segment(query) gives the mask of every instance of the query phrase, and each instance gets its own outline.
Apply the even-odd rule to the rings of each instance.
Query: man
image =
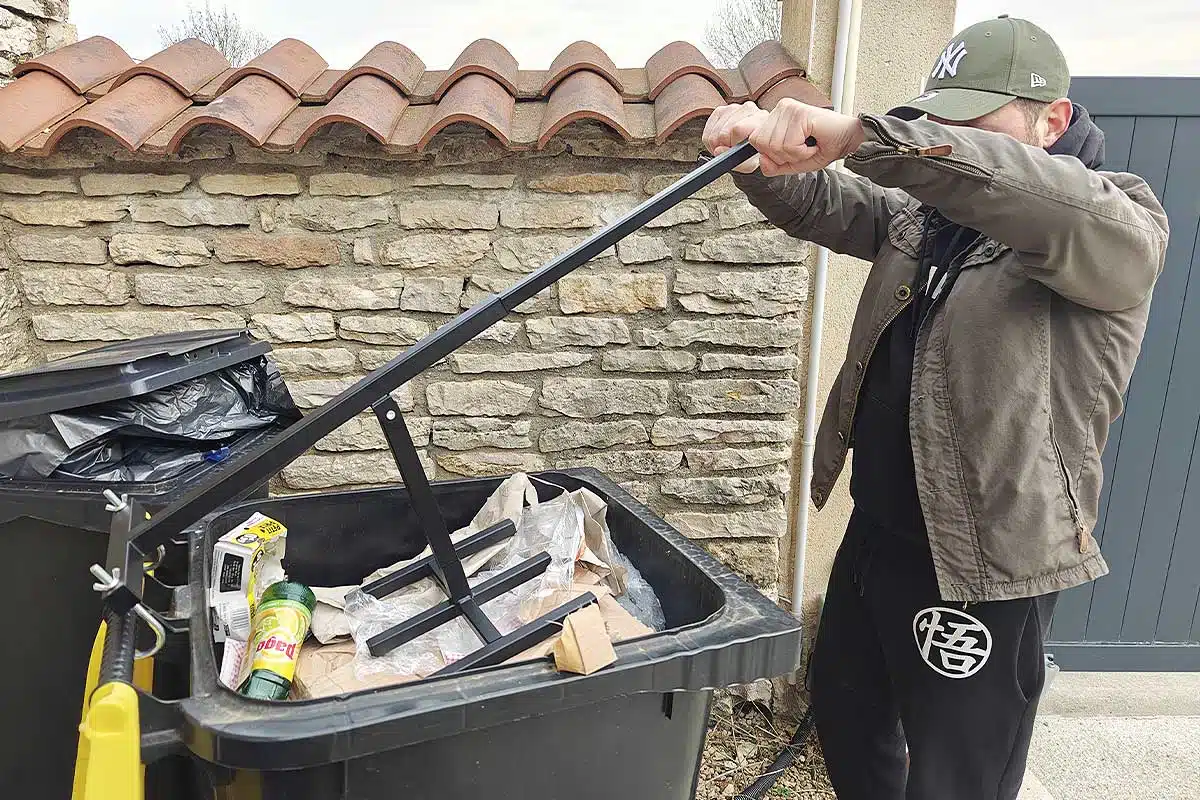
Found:
[[[1092,538],[1102,481],[1100,456],[1111,423],[1119,413],[1145,328],[1152,289],[1165,260],[1167,216],[1143,179],[1099,170],[1104,137],[1083,108],[1068,101],[1069,74],[1062,54],[1047,34],[1027,21],[1004,17],[974,25],[955,37],[937,60],[923,94],[887,116],[849,116],[787,100],[768,113],[749,103],[716,109],[706,127],[705,144],[716,154],[747,138],[759,152],[734,180],[769,221],[790,234],[874,263],[857,309],[845,361],[829,398],[818,436],[812,487],[813,503],[823,506],[851,448],[855,451],[850,488],[856,507],[834,564],[811,666],[813,708],[833,785],[842,800],[975,800],[1016,797],[1022,780],[1035,710],[1044,679],[1043,638],[1058,592],[1104,575],[1108,569]],[[847,171],[826,169],[844,157]]]

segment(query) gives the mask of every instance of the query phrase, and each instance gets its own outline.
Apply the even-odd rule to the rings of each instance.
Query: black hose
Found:
[[[800,722],[795,733],[790,741],[778,755],[766,771],[744,790],[735,796],[734,800],[760,800],[767,791],[776,783],[779,778],[795,761],[798,749],[802,746],[816,724],[811,704]]]

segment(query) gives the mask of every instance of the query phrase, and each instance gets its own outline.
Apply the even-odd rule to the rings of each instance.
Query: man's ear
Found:
[[[1042,147],[1050,147],[1062,136],[1070,125],[1073,117],[1073,106],[1071,101],[1065,98],[1061,98],[1049,104],[1044,113],[1043,117],[1045,128],[1043,135]]]

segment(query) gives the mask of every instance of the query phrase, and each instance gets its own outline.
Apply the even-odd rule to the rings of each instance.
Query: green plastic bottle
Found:
[[[287,698],[294,678],[298,656],[309,629],[316,599],[310,588],[298,582],[282,581],[273,584],[264,591],[255,612],[252,634],[247,657],[252,659],[251,672],[237,691],[242,695],[258,699],[279,701]]]

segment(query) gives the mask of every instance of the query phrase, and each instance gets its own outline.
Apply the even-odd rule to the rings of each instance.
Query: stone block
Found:
[[[745,232],[726,233],[704,239],[702,244],[685,247],[684,259],[692,261],[713,261],[749,264],[769,264],[801,262],[807,253],[807,244],[789,236],[783,230],[772,228]]]
[[[499,211],[500,224],[508,228],[533,229],[545,228],[564,229],[589,228],[597,224],[598,220],[595,207],[589,203],[581,201],[515,201],[502,206]]]
[[[122,305],[128,300],[130,292],[128,277],[118,272],[95,268],[62,268],[58,269],[27,269],[20,272],[19,281],[25,298],[31,305]]]
[[[124,219],[127,214],[125,201],[83,200],[32,200],[0,203],[0,215],[26,225],[42,225],[64,227],[84,227],[92,223],[115,222]]]
[[[729,175],[725,175],[690,196],[695,200],[711,200],[736,196],[740,191]],[[646,179],[642,190],[648,195],[655,195],[669,187],[682,178],[683,174],[656,175]]]
[[[309,195],[316,196],[369,197],[390,193],[393,188],[393,181],[389,178],[365,174],[342,172],[314,174],[309,179]]]
[[[426,400],[430,413],[435,416],[509,417],[518,416],[528,411],[536,389],[515,382],[495,380],[475,380],[473,381],[437,382],[429,384],[426,389]]]
[[[700,364],[700,371],[707,372],[726,370],[767,371],[778,371],[793,372],[799,367],[800,359],[796,354],[768,355],[752,355],[733,353],[706,353],[701,355]]]
[[[254,335],[272,342],[309,342],[334,339],[336,335],[333,316],[327,313],[298,313],[294,314],[252,314],[250,329]]]
[[[213,174],[200,176],[199,181],[201,189],[208,194],[233,195],[244,197],[253,197],[271,195],[296,195],[300,193],[299,179],[296,175],[289,173],[271,173],[269,174]]]
[[[684,351],[636,350],[608,350],[603,353],[601,368],[605,371],[615,371],[644,373],[663,372],[688,372],[695,368],[697,361],[696,355]]]
[[[373,371],[377,369],[390,361],[400,354],[404,350],[398,348],[381,350],[375,349],[363,349],[358,352],[359,361],[363,369],[367,371]]]
[[[190,267],[203,265],[208,263],[210,251],[205,243],[198,238],[183,236],[117,233],[113,235],[109,244],[109,252],[114,262],[121,265],[146,263],[170,267]]]
[[[157,274],[151,273],[134,275],[134,290],[138,301],[144,305],[183,306],[211,305],[242,306],[254,303],[266,296],[266,285],[261,279],[189,274]]]
[[[511,189],[515,184],[516,176],[511,174],[476,174],[439,172],[431,175],[417,176],[403,181],[404,185],[416,187],[441,186],[465,187],[479,189]]]
[[[702,222],[709,218],[708,206],[699,200],[685,200],[646,223],[645,227],[649,229],[672,227],[678,225]]]
[[[288,305],[328,309],[337,311],[395,309],[400,306],[400,296],[404,283],[403,275],[377,275],[369,277],[349,280],[344,278],[306,278],[289,283],[284,291],[283,300]]]
[[[397,316],[348,316],[340,319],[338,325],[339,336],[344,339],[373,344],[399,346],[411,345],[428,335],[432,328],[423,321]]]
[[[467,267],[482,259],[488,252],[490,243],[487,233],[446,234],[442,233],[423,233],[390,242],[383,247],[382,263],[409,269],[428,267],[447,269]]]
[[[142,194],[169,194],[181,192],[191,181],[191,177],[186,174],[129,174],[91,172],[80,175],[80,182],[84,194],[90,196],[104,196]]]
[[[421,311],[451,314],[457,313],[463,289],[463,280],[459,278],[433,277],[413,277],[407,279],[400,300],[400,308],[410,311]]]
[[[770,499],[784,497],[789,487],[789,477],[785,472],[780,474],[745,477],[696,477],[664,479],[659,487],[662,494],[690,504],[739,505],[755,505]]]
[[[390,201],[386,198],[370,198],[351,200],[323,197],[297,199],[285,208],[280,209],[295,226],[311,231],[320,232],[331,232],[360,229],[387,223],[390,218]]]
[[[33,22],[13,13],[6,8],[0,7],[0,52],[8,52],[16,56],[33,53],[38,37],[38,32]],[[21,4],[33,3],[33,0],[15,0]]]
[[[651,433],[651,441],[657,446],[673,446],[696,443],[748,444],[753,443],[791,443],[795,436],[795,423],[767,420],[708,419],[662,417],[654,423]]]
[[[530,236],[499,238],[490,245],[498,264],[507,271],[521,273],[531,272],[547,263],[579,242],[581,238],[556,234],[539,234]]]
[[[308,373],[343,374],[357,371],[358,361],[353,351],[343,348],[276,348],[270,356],[284,376],[293,376]]]
[[[607,474],[630,473],[638,475],[657,475],[672,473],[682,465],[683,454],[677,451],[643,450],[614,450],[591,454],[580,454],[568,459],[558,460],[555,468],[590,467]]]
[[[355,264],[364,265],[377,265],[379,262],[374,244],[372,240],[367,238],[354,239],[353,248],[353,259]]]
[[[493,294],[498,294],[511,286],[516,281],[507,276],[502,276],[483,274],[475,274],[470,277],[460,299],[460,308],[465,309],[469,308]],[[551,286],[518,305],[514,310],[516,313],[527,314],[540,313],[551,309],[553,289]]]
[[[68,3],[64,0],[4,0],[4,6],[31,16],[47,20],[66,21],[68,17]]]
[[[348,421],[316,444],[315,449],[325,452],[347,452],[373,450],[388,450],[389,446],[378,421],[373,414],[363,414]],[[404,421],[415,446],[424,447],[430,443],[431,421],[429,417],[417,417],[406,415]]]
[[[107,247],[103,239],[96,237],[63,236],[59,237],[31,234],[15,236],[11,239],[10,246],[18,258],[28,261],[52,262],[70,264],[83,264],[98,265],[106,263],[108,259]]]
[[[591,418],[614,414],[664,414],[668,410],[671,393],[669,381],[659,380],[564,378],[556,377],[545,379],[539,404],[544,408],[573,418]]]
[[[617,244],[617,251],[619,259],[625,264],[634,264],[649,263],[671,258],[672,254],[671,248],[664,239],[655,236],[639,235],[633,235],[623,240]]]
[[[244,327],[245,319],[241,314],[221,311],[190,312],[180,311],[128,311],[98,312],[73,311],[36,314],[31,317],[35,336],[44,341],[118,341],[159,334],[210,329],[235,329]]]
[[[560,317],[549,317],[527,320],[525,326],[532,346],[539,349],[551,349],[569,346],[580,346],[601,347],[612,344],[629,344],[631,336],[627,323],[620,318]]]
[[[759,210],[749,203],[745,198],[728,200],[716,204],[717,217],[720,227],[728,229],[756,223],[765,222],[765,218]]]
[[[401,482],[400,476],[390,451],[343,453],[330,455],[318,454],[301,456],[282,470],[281,476],[285,485],[294,490],[315,490],[345,486],[390,484]],[[434,464],[424,451],[418,451],[418,456],[427,476],[432,479],[435,473]]]
[[[777,539],[772,538],[763,540],[703,540],[702,544],[712,555],[750,583],[764,590],[773,590],[779,582],[779,548]]]
[[[511,344],[515,339],[517,334],[521,328],[521,323],[517,322],[511,322],[501,321],[495,323],[483,332],[476,336],[472,341],[490,341],[502,344]]]
[[[759,320],[713,319],[709,320],[677,320],[668,324],[664,330],[643,329],[637,332],[635,341],[639,346],[680,348],[696,343],[700,343],[749,348],[793,348],[803,340],[804,328],[801,320]]]
[[[581,422],[573,421],[544,431],[539,438],[539,448],[544,452],[554,452],[585,447],[600,449],[621,445],[645,443],[649,441],[649,435],[645,427],[639,420],[616,420],[607,422]]]
[[[146,223],[159,222],[174,227],[213,226],[225,227],[232,226],[248,226],[255,215],[252,205],[242,200],[202,198],[184,199],[150,199],[133,201],[131,212],[133,221]]]
[[[688,311],[713,314],[737,314],[762,317],[774,317],[801,310],[808,293],[807,270],[798,265],[785,268],[745,272],[717,272],[678,270],[673,291],[679,296],[680,304]]]
[[[527,184],[529,189],[544,192],[573,194],[578,193],[591,193],[624,192],[632,190],[634,186],[632,179],[628,175],[612,172],[599,172],[568,175],[544,175],[530,179]]]
[[[667,296],[666,277],[661,272],[621,274],[568,275],[558,282],[559,305],[563,313],[570,314],[599,312],[625,314],[632,314],[644,310],[658,310],[666,308]]]
[[[564,369],[579,366],[592,360],[594,355],[586,352],[561,351],[541,353],[503,353],[497,354],[456,352],[446,358],[453,372],[461,374],[469,374],[499,372],[526,372],[553,369]]]
[[[493,230],[498,226],[499,208],[496,204],[462,200],[421,200],[412,202],[403,202],[398,204],[399,221],[402,227],[413,229],[418,228],[452,230]]]
[[[40,176],[22,173],[0,173],[0,194],[31,195],[38,195],[46,193],[78,193],[74,178],[68,175]]]
[[[514,421],[484,418],[470,418],[468,419],[438,419],[433,422],[432,443],[437,446],[452,450],[468,450],[480,448],[524,449],[533,447],[529,437],[530,422],[526,420]]]
[[[689,538],[700,539],[780,538],[787,532],[787,515],[782,501],[776,500],[766,504],[760,509],[737,511],[709,512],[667,512],[664,520]]]
[[[630,494],[639,502],[648,506],[653,503],[657,494],[657,487],[654,483],[646,481],[631,481],[618,483],[619,487]]]
[[[215,255],[222,263],[255,262],[270,266],[279,266],[291,269],[309,266],[325,266],[339,263],[340,256],[336,242],[325,237],[305,234],[279,235],[239,234],[220,237],[215,242]]]
[[[791,450],[786,446],[769,446],[754,448],[727,448],[715,450],[688,450],[686,456],[689,468],[706,472],[717,472],[750,469],[784,463],[790,458]]]
[[[519,452],[504,452],[498,453],[480,452],[438,453],[436,460],[440,469],[453,474],[471,477],[505,476],[519,472],[536,472],[548,468],[545,457],[536,454]]]
[[[709,379],[678,384],[680,405],[686,413],[692,415],[732,413],[737,414],[784,414],[794,412],[799,405],[800,387],[796,381],[783,379],[760,380],[756,379]]]

